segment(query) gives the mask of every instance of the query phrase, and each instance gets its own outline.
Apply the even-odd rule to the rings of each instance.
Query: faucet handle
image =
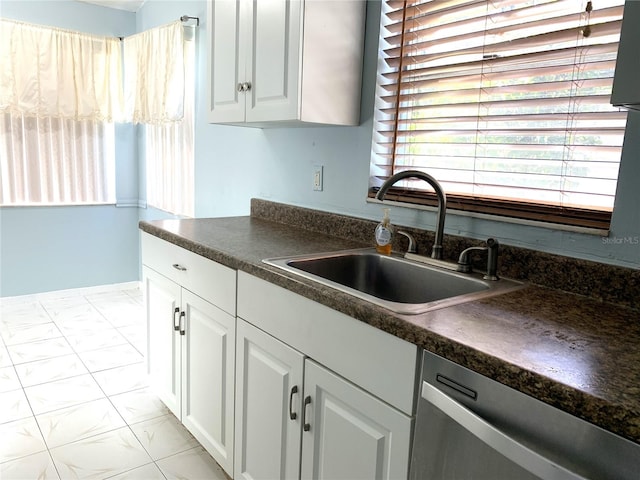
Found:
[[[396,232],[401,235],[406,237],[409,241],[409,243],[408,248],[406,253],[415,253],[417,252],[416,247],[416,242],[414,237],[409,233],[405,231],[399,230]]]
[[[490,238],[486,241],[488,250],[487,267],[487,272],[483,279],[490,280],[498,280],[497,270],[498,256],[499,243],[495,238]]]
[[[482,279],[495,281],[499,279],[497,272],[498,253],[499,243],[495,238],[489,238],[486,242],[486,246],[475,246],[467,248],[461,252],[458,262],[457,271],[465,273],[470,273],[472,269],[470,258],[470,254],[475,251],[487,251],[487,266],[486,273]]]

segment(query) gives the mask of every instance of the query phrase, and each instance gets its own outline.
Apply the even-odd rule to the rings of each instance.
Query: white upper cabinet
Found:
[[[634,1],[625,1],[622,27],[611,99],[611,103],[616,106],[622,106],[634,110],[640,110],[640,84],[637,79],[640,74],[640,30],[637,25],[640,20],[640,2]]]
[[[365,13],[366,3],[361,0],[210,0],[208,4],[209,98],[209,122],[262,127],[306,124],[358,125],[359,120]]]

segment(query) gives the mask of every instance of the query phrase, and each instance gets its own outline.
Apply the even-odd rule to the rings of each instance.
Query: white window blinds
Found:
[[[86,120],[79,121],[70,119],[26,117],[22,115],[3,113],[0,117],[0,206],[95,204],[115,203],[115,178],[114,125]]]
[[[371,195],[382,181],[398,171],[415,168],[431,174],[443,184],[452,208],[606,228],[612,210],[627,113],[609,105],[624,0],[413,0],[387,0],[383,5],[377,106],[371,169]],[[420,182],[406,181],[403,190],[397,189],[398,199],[421,202]]]

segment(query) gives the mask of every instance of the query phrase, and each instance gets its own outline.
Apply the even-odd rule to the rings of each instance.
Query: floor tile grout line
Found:
[[[145,354],[139,350],[133,342],[127,336],[120,332],[120,328],[125,328],[129,326],[140,326],[135,323],[128,325],[117,325],[113,324],[107,315],[97,305],[85,298],[84,298],[98,314],[123,336],[123,337],[132,348],[143,356],[142,362],[135,362],[123,365],[119,365],[100,370],[92,371],[88,368],[85,362],[79,354],[83,353],[76,350],[72,345],[68,337],[71,335],[61,329],[57,322],[52,319],[51,313],[39,302],[40,307],[45,311],[48,317],[58,329],[67,343],[71,348],[72,353],[66,355],[75,355],[88,372],[80,375],[89,374],[111,406],[114,408],[124,423],[124,426],[91,435],[54,447],[55,448],[91,438],[94,436],[102,434],[126,427],[135,438],[151,461],[139,467],[135,467],[126,471],[132,471],[143,466],[153,464],[160,473],[163,478],[168,478],[158,463],[165,459],[173,456],[182,454],[191,450],[203,449],[200,443],[196,441],[196,446],[177,451],[156,460],[147,449],[132,428],[136,425],[162,417],[173,415],[170,411],[139,420],[129,422],[116,407],[112,399],[115,396],[133,392],[137,390],[141,390],[150,389],[146,381],[145,386],[108,395],[104,387],[100,384],[96,378],[96,374],[109,370],[121,368],[142,363],[144,363]],[[63,478],[54,459],[49,444],[45,439],[37,417],[34,412],[30,401],[27,396],[31,413],[31,417],[36,423],[39,432],[43,440],[46,451],[58,477]],[[143,307],[144,304],[139,292],[140,285],[139,281],[136,289],[127,289],[119,291],[130,297],[138,307]],[[13,361],[13,357],[8,357],[20,384],[24,395],[26,396],[25,388],[21,377],[17,375],[16,365]],[[86,403],[92,402],[97,400],[88,400],[69,407],[64,407],[40,414],[42,415],[67,408],[77,407]],[[61,357],[65,355],[59,355],[45,359],[47,360]],[[88,352],[103,349],[99,349],[87,350]],[[74,376],[65,378],[72,378],[79,375],[72,375]],[[70,295],[63,298],[72,298]],[[126,472],[122,472],[115,475],[119,475]],[[1,344],[4,346],[4,339]],[[42,384],[47,383],[51,382],[43,382]]]
[[[97,305],[85,296],[85,300],[90,303],[95,310],[114,328],[122,335],[129,345],[130,345],[139,353],[144,356],[146,354],[140,351],[127,337],[127,336],[120,332],[119,327],[113,324],[109,318],[103,313]],[[129,294],[129,298],[136,300],[136,302],[139,306],[143,306],[143,302],[139,302],[131,296]]]

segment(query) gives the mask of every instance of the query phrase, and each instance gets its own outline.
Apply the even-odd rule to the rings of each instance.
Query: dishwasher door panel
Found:
[[[504,480],[537,480],[538,478],[512,462],[494,450],[483,442],[479,442],[475,436],[456,423],[440,410],[432,406],[426,406],[421,413],[427,415],[429,419],[428,424],[420,423],[420,430],[416,429],[414,441],[415,447],[420,450],[414,453],[420,458],[414,459],[410,479],[415,480],[442,480],[447,479]]]
[[[640,445],[630,441],[436,355],[425,351],[423,355],[422,378],[416,418],[410,473],[411,480],[527,480],[531,479],[562,480],[594,479],[638,480],[640,469]]]

